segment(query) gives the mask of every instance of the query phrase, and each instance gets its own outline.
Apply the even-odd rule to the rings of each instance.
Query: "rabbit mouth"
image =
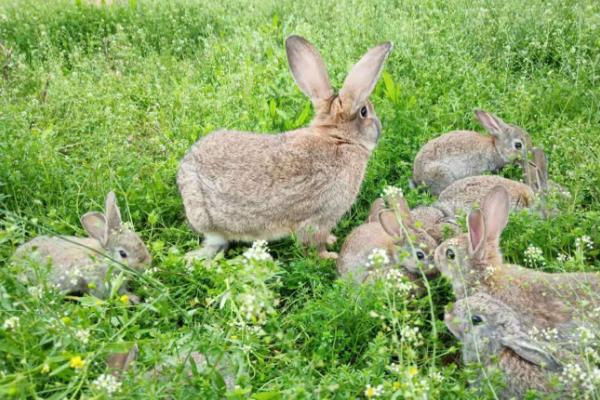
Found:
[[[444,322],[447,327],[449,330],[457,339],[462,340],[462,334],[459,328],[456,323],[455,319],[456,317],[451,313],[447,313],[444,318]]]

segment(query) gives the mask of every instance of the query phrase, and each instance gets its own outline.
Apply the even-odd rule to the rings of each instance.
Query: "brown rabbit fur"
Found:
[[[286,48],[291,71],[300,89],[312,100],[316,115],[308,127],[280,134],[266,135],[234,131],[220,131],[209,134],[193,145],[180,164],[177,180],[188,221],[194,230],[205,235],[203,249],[197,253],[197,257],[210,257],[227,246],[228,241],[272,240],[296,233],[302,243],[316,245],[321,257],[335,258],[337,254],[326,251],[327,240],[331,239],[330,232],[355,200],[363,180],[367,162],[381,132],[381,125],[368,98],[374,88],[392,46],[388,42],[370,49],[352,69],[338,95],[332,90],[324,63],[316,49],[300,36],[290,36],[286,41]]]
[[[510,307],[531,316],[530,323],[540,329],[555,327],[576,320],[585,321],[586,312],[597,306],[600,286],[600,275],[596,273],[548,273],[504,263],[499,246],[500,236],[508,221],[509,207],[509,196],[504,186],[497,186],[491,190],[484,200],[481,210],[472,211],[468,217],[469,233],[446,241],[437,248],[435,254],[435,265],[443,275],[450,279],[456,298],[462,298],[476,291],[483,291],[506,303]]]
[[[382,266],[383,273],[394,266],[400,266],[404,274],[408,279],[417,283],[422,277],[421,269],[427,276],[437,275],[437,271],[433,267],[433,253],[438,243],[426,232],[422,229],[416,228],[410,214],[410,210],[403,196],[392,199],[391,207],[396,208],[396,212],[386,208],[383,199],[376,200],[372,206],[367,222],[354,229],[349,235],[343,245],[337,263],[338,274],[343,277],[351,275],[356,282],[360,283],[370,278],[374,273],[366,267],[369,255],[376,249],[384,249],[390,261],[387,265]],[[404,231],[397,220],[399,215],[405,229]],[[410,242],[407,237],[407,233],[410,237]]]
[[[479,175],[489,171],[495,172],[501,169],[506,165],[520,159],[527,159],[527,149],[531,147],[531,140],[529,136],[523,129],[506,123],[493,114],[480,110],[476,110],[476,115],[478,119],[492,136],[487,136],[471,131],[455,131],[447,133],[426,143],[416,155],[413,168],[413,183],[417,185],[425,184],[433,195],[437,195],[454,181],[465,177]]]

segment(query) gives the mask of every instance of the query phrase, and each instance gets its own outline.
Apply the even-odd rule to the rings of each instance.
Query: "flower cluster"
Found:
[[[20,323],[20,321],[19,317],[15,316],[6,319],[1,327],[5,330],[15,330],[19,327]]]
[[[400,328],[401,342],[411,347],[417,347],[423,345],[423,337],[420,332],[417,326],[404,326]]]
[[[92,382],[92,387],[97,390],[106,392],[108,395],[112,395],[120,390],[122,383],[117,380],[117,378],[112,375],[106,374],[102,374]]]
[[[252,247],[246,250],[243,255],[247,260],[252,261],[268,261],[272,260],[272,258],[268,251],[267,242],[263,240],[256,240],[252,245]]]
[[[367,268],[372,269],[370,268],[376,269],[386,265],[390,263],[390,259],[385,249],[378,248],[374,248],[368,257],[368,260],[366,266]]]
[[[593,250],[594,246],[593,242],[590,236],[585,235],[579,238],[576,238],[575,242],[575,246],[577,250],[579,250],[583,251],[587,249],[588,250]]]
[[[388,206],[390,206],[391,205],[387,202],[391,199],[396,198],[403,197],[403,193],[402,189],[397,187],[391,186],[387,186],[383,189],[382,194],[383,198],[385,199]]]
[[[75,332],[75,337],[83,344],[88,344],[90,335],[90,331],[87,329],[80,329]]]
[[[600,384],[600,368],[594,368],[590,370],[585,370],[578,364],[572,363],[564,366],[563,371],[559,378],[560,382],[565,385],[575,388],[579,388],[584,396],[584,398],[588,398],[594,391],[597,385]]]
[[[397,268],[391,268],[386,271],[384,278],[387,286],[398,291],[400,295],[406,295],[411,292],[414,288],[414,284],[407,279],[404,273],[401,269]]]
[[[545,261],[542,250],[540,248],[533,245],[529,245],[527,249],[526,249],[524,253],[525,259],[526,264],[532,267],[545,265]]]

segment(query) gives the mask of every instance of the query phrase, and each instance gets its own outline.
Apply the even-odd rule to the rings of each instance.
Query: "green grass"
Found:
[[[260,273],[248,270],[237,256],[246,246],[235,247],[211,269],[185,269],[181,254],[197,247],[197,236],[187,227],[175,182],[177,164],[194,140],[220,127],[273,133],[308,124],[310,103],[295,86],[285,60],[284,39],[293,32],[306,37],[321,50],[335,86],[339,88],[349,67],[373,44],[390,39],[395,46],[372,98],[384,129],[356,204],[335,230],[341,239],[365,218],[369,205],[387,184],[402,187],[412,206],[433,201],[428,195],[407,189],[412,160],[421,145],[446,130],[479,128],[471,110],[483,108],[525,128],[550,157],[550,178],[571,190],[572,200],[560,204],[560,215],[548,222],[524,212],[513,215],[501,243],[507,261],[525,263],[524,251],[530,244],[541,248],[547,270],[600,270],[600,255],[596,248],[564,264],[555,260],[559,254],[577,254],[575,239],[586,234],[600,246],[600,4],[596,1],[527,1],[438,0],[326,1],[131,1],[108,7],[91,7],[85,2],[14,0],[0,3],[0,169],[0,321],[19,315],[20,327],[0,330],[0,397],[103,397],[90,383],[105,371],[105,354],[138,342],[141,352],[134,371],[122,376],[123,385],[115,398],[179,397],[218,398],[226,391],[216,371],[199,373],[190,378],[180,369],[167,370],[167,379],[148,379],[145,373],[166,357],[187,348],[227,357],[235,367],[239,388],[228,394],[233,398],[361,398],[367,385],[383,385],[386,398],[397,392],[400,398],[478,398],[466,383],[474,371],[460,366],[458,344],[442,323],[443,308],[451,299],[448,284],[440,280],[432,282],[431,297],[410,300],[379,285],[358,288],[336,280],[333,263],[308,255],[290,238],[269,245],[277,262],[255,266]],[[17,245],[41,233],[84,234],[77,219],[87,210],[100,209],[107,191],[115,188],[126,220],[130,220],[149,245],[157,272],[132,278],[135,291],[146,299],[145,305],[126,306],[116,297],[100,304],[87,299],[80,303],[49,292],[35,298],[15,278],[8,260]],[[242,295],[254,293],[270,307],[258,324],[240,324]],[[398,330],[417,326],[422,337],[412,342]],[[69,361],[78,355],[86,362],[83,369],[70,368]],[[73,336],[80,329],[90,329],[88,344]]]

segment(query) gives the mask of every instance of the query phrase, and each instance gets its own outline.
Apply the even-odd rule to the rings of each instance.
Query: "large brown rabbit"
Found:
[[[469,233],[446,241],[437,248],[435,254],[436,266],[442,274],[451,280],[455,296],[460,299],[478,291],[485,292],[502,301],[515,310],[529,316],[529,323],[539,329],[551,328],[561,326],[564,330],[566,324],[572,324],[576,320],[585,322],[589,311],[597,307],[600,296],[600,273],[548,273],[504,263],[499,247],[500,236],[508,221],[509,209],[509,194],[503,186],[497,186],[491,190],[484,200],[481,210],[472,211],[468,217]]]
[[[338,254],[326,251],[326,244],[334,239],[329,233],[353,203],[359,191],[369,157],[381,132],[381,125],[368,98],[374,88],[387,57],[392,47],[390,43],[381,44],[368,51],[349,73],[339,94],[332,89],[324,63],[316,49],[306,40],[298,36],[290,36],[286,41],[286,50],[291,71],[300,89],[311,98],[316,115],[308,127],[280,134],[269,135],[235,131],[218,131],[210,134],[195,143],[180,164],[177,180],[188,221],[195,231],[204,235],[203,248],[193,254],[193,258],[211,257],[219,251],[225,249],[229,241],[271,240],[296,233],[302,243],[317,245],[320,257],[335,258]]]
[[[413,183],[417,185],[425,184],[433,195],[438,195],[454,181],[470,176],[480,175],[486,172],[494,172],[515,161],[527,159],[527,151],[531,146],[530,136],[522,129],[516,126],[508,124],[493,114],[478,109],[475,116],[492,136],[483,135],[473,131],[455,131],[447,133],[426,143],[416,155],[413,170]]]

